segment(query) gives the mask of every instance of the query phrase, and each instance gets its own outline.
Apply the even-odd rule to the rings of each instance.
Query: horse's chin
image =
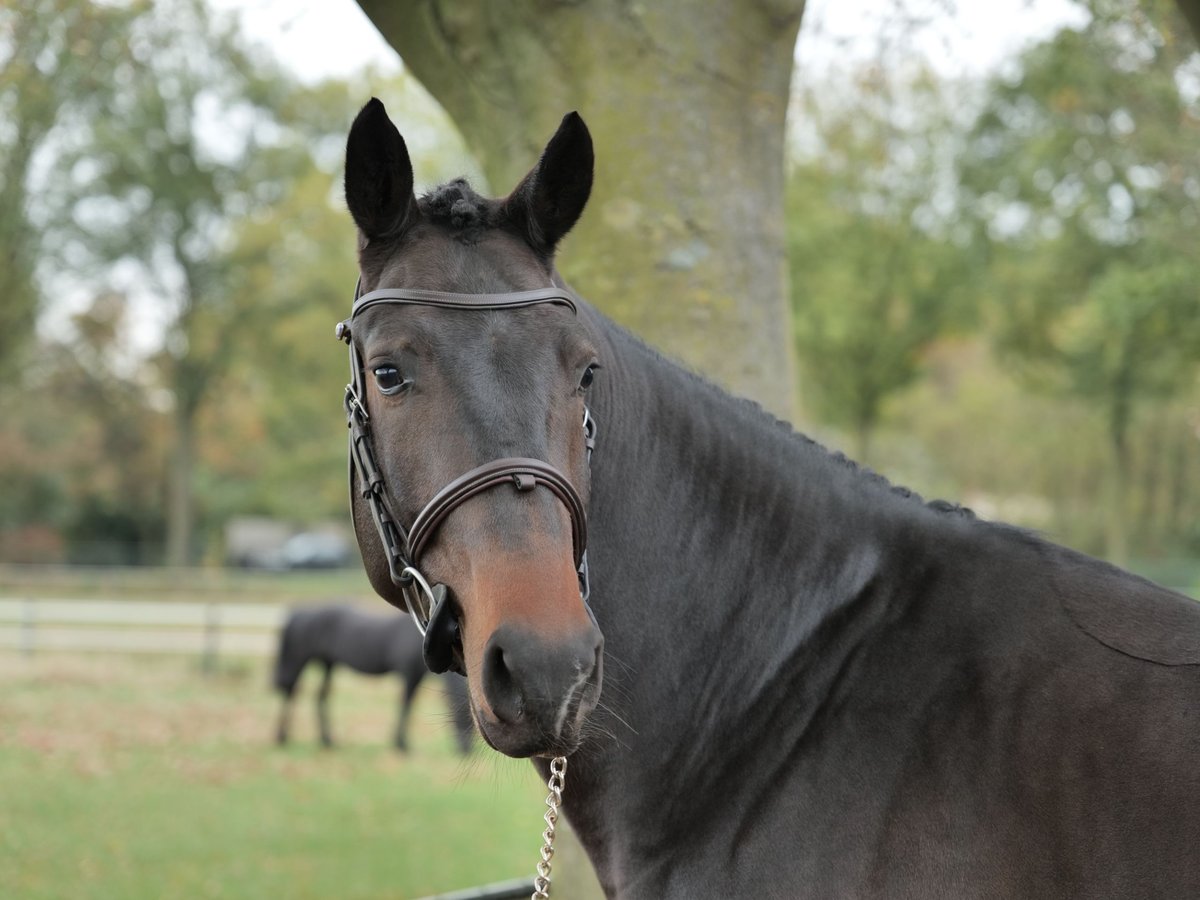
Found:
[[[581,738],[577,728],[552,739],[547,739],[546,733],[537,727],[524,727],[520,724],[512,725],[501,722],[487,722],[477,720],[479,725],[479,732],[485,743],[501,754],[521,760],[536,756],[552,759],[557,756],[569,756],[580,748]]]
[[[513,758],[523,758],[540,757],[549,759],[560,756],[569,756],[579,748],[581,741],[581,729],[577,727],[566,727],[560,735],[553,737],[548,736],[545,730],[535,724],[490,722],[483,716],[476,714],[476,721],[481,736],[486,744],[498,752]]]

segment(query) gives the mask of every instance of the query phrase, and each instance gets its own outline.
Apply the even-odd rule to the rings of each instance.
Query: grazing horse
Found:
[[[345,197],[358,230],[360,295],[338,334],[351,345],[352,507],[360,549],[375,591],[422,620],[430,663],[466,672],[473,714],[485,742],[504,754],[530,758],[545,777],[551,756],[570,756],[563,806],[611,898],[1200,898],[1200,605],[1112,566],[945,503],[927,504],[659,355],[569,291],[554,267],[555,248],[582,212],[592,181],[592,141],[579,115],[567,115],[534,168],[505,199],[484,199],[459,180],[416,198],[405,142],[376,99],[357,115],[346,146]]]
[[[333,744],[327,706],[335,666],[344,665],[362,674],[375,675],[398,674],[403,682],[394,742],[397,749],[407,750],[407,734],[412,698],[428,672],[423,660],[421,635],[409,616],[370,614],[351,606],[339,605],[294,610],[289,615],[281,632],[273,679],[274,686],[283,696],[277,731],[277,743],[288,742],[292,703],[299,678],[308,664],[315,661],[323,665],[323,679],[317,695],[316,708],[321,743],[328,748]],[[460,753],[468,753],[474,739],[464,680],[454,674],[442,679]]]

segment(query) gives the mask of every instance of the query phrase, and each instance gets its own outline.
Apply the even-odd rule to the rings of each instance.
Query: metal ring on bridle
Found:
[[[419,614],[414,608],[410,593],[413,588],[413,584],[402,590],[406,605],[422,636],[424,636],[434,606],[435,600],[431,586],[419,571],[411,565],[405,567],[401,572],[402,576],[409,576],[424,593],[428,601],[428,612],[424,615]]]

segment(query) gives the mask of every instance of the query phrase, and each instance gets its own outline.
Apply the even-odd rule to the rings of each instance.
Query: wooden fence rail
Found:
[[[214,669],[219,656],[266,656],[274,653],[278,634],[287,612],[285,605],[211,602],[172,602],[28,598],[0,598],[0,649],[17,650],[27,655],[48,651],[201,654],[206,669]]]

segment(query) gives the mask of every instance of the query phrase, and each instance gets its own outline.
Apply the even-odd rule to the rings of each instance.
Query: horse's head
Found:
[[[598,352],[568,298],[508,308],[478,303],[479,296],[554,288],[570,299],[554,269],[554,248],[579,217],[591,188],[593,159],[590,135],[578,115],[567,115],[538,164],[504,200],[482,199],[463,181],[450,182],[419,199],[414,195],[412,167],[405,143],[378,100],[372,100],[359,114],[348,137],[345,179],[346,200],[359,232],[360,293],[386,299],[357,309],[348,333],[358,360],[359,386],[383,499],[374,512],[355,486],[354,521],[367,572],[377,593],[404,609],[403,590],[430,593],[391,564],[376,519],[382,510],[406,530],[422,517],[417,575],[449,589],[435,626],[458,625],[443,633],[445,657],[468,676],[473,711],[486,742],[512,756],[567,754],[577,747],[583,722],[598,700],[603,638],[581,595],[578,567],[590,475],[583,417]],[[504,472],[488,481],[487,464],[519,462],[518,458],[545,464],[545,479]],[[445,491],[467,473],[468,491]]]

